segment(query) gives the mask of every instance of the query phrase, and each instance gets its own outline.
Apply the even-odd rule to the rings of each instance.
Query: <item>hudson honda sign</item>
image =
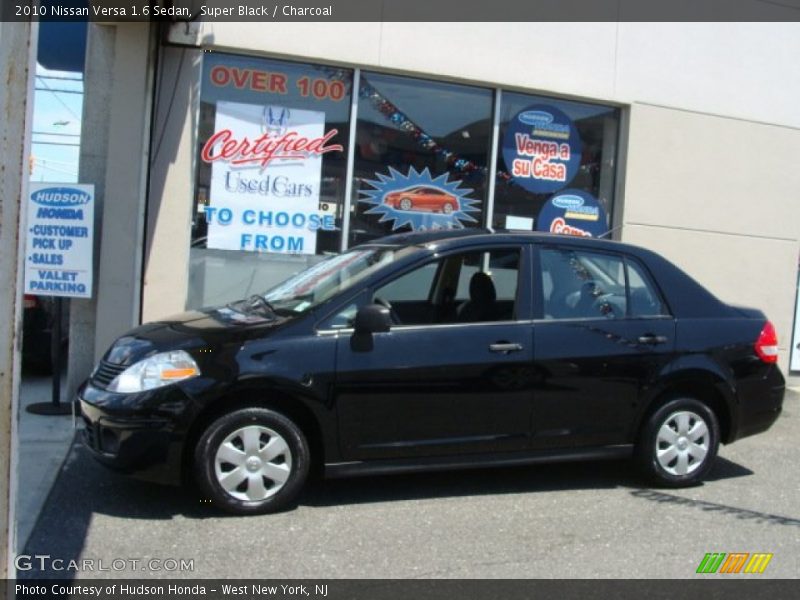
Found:
[[[94,185],[37,183],[30,185],[25,264],[25,292],[37,295],[90,298],[92,294],[92,265],[94,209]]]

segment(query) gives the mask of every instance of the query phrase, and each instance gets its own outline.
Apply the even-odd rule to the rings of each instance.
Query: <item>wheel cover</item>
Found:
[[[681,476],[691,474],[704,464],[710,449],[710,433],[706,421],[699,415],[691,411],[678,411],[669,415],[663,422],[656,437],[655,450],[656,458],[661,468],[671,475]]]
[[[227,436],[218,447],[214,460],[215,475],[218,483],[226,493],[237,499],[245,501],[262,501],[278,493],[284,486],[292,471],[292,453],[286,440],[274,430],[260,425],[249,425],[238,429]]]

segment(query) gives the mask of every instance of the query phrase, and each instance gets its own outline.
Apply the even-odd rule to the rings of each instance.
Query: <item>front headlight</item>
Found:
[[[177,350],[156,354],[140,361],[129,367],[112,380],[107,389],[112,392],[125,393],[134,393],[154,389],[199,375],[200,371],[196,363],[188,353],[182,350]]]

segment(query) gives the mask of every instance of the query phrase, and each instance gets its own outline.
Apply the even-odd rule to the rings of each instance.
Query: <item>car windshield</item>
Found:
[[[303,313],[356,284],[382,267],[417,250],[412,247],[399,248],[393,247],[366,247],[353,250],[340,255],[332,256],[313,266],[292,276],[287,280],[266,292],[263,297],[275,311],[290,311],[294,313]]]

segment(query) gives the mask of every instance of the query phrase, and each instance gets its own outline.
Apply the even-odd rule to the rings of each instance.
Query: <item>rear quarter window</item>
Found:
[[[665,316],[669,314],[661,297],[651,279],[642,266],[632,259],[627,258],[626,263],[628,279],[629,297],[628,309],[630,317],[642,317]]]

